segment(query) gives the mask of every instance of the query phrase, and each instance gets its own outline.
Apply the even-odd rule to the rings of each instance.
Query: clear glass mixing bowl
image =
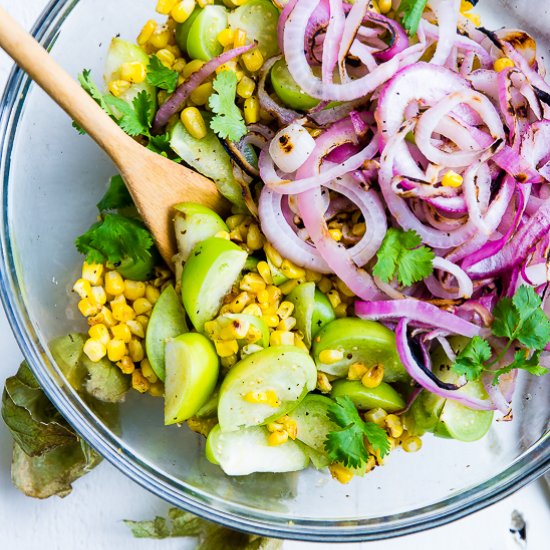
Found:
[[[550,378],[522,380],[516,394],[513,422],[496,422],[485,440],[471,444],[426,437],[421,452],[412,455],[397,451],[383,467],[344,486],[330,480],[328,474],[313,470],[285,475],[261,475],[231,479],[203,458],[204,439],[182,428],[163,426],[162,401],[131,394],[122,408],[122,436],[118,437],[99,421],[63,379],[48,350],[48,341],[69,331],[85,329],[70,291],[81,259],[73,247],[74,238],[88,227],[96,214],[95,206],[115,168],[91,140],[76,134],[68,117],[19,71],[13,71],[1,105],[1,180],[2,298],[18,342],[42,386],[64,416],[93,447],[130,478],[171,503],[228,526],[271,536],[328,542],[381,539],[422,530],[449,522],[497,501],[543,473],[550,465],[549,412]],[[83,68],[91,68],[97,81],[101,80],[103,59],[111,37],[118,35],[132,39],[154,11],[154,0],[59,0],[51,3],[35,26],[35,35],[70,73],[75,75]],[[528,10],[505,8],[496,1],[484,2],[486,26],[495,27],[494,13],[506,23],[515,21],[539,35],[550,26],[550,17],[531,3]]]

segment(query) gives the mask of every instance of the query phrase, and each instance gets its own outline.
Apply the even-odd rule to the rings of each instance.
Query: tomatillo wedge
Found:
[[[165,377],[165,346],[167,339],[176,337],[188,331],[184,309],[180,298],[172,286],[167,286],[158,299],[153,308],[147,328],[145,341],[147,357],[153,370],[159,379],[164,381]]]
[[[393,387],[388,384],[383,382],[378,386],[374,388],[366,388],[360,381],[338,380],[333,383],[331,394],[332,399],[337,397],[348,396],[359,410],[367,410],[380,407],[388,412],[395,412],[405,407],[405,402],[399,393]]]
[[[204,241],[195,247],[184,266],[181,281],[183,305],[193,325],[197,331],[202,332],[206,321],[213,319],[220,309],[224,296],[230,292],[244,265],[248,254],[238,246],[227,239],[213,237]]]
[[[307,393],[315,388],[317,372],[313,361],[307,352],[294,346],[276,346],[267,348],[247,356],[231,368],[221,385],[218,412],[221,431],[228,432],[244,427],[262,425],[280,417],[296,407]]]
[[[165,424],[168,425],[185,421],[194,415],[208,400],[215,389],[219,371],[219,360],[212,343],[205,336],[195,333],[186,333],[168,341],[165,348],[166,366],[165,389]]]
[[[402,380],[406,380],[408,376],[398,356],[394,333],[378,322],[354,318],[341,318],[333,321],[324,326],[313,340],[313,355],[318,369],[323,372],[341,377],[346,376],[349,366],[354,363],[360,362],[367,366],[384,365],[384,381],[391,382]],[[320,353],[325,350],[337,350],[342,352],[342,359],[329,364],[321,362],[319,358]]]
[[[308,110],[318,105],[319,100],[310,96],[302,90],[292,77],[287,67],[285,60],[281,59],[274,64],[270,73],[271,83],[276,94],[285,105],[293,109],[302,110]]]
[[[188,18],[182,23],[177,24],[175,32],[176,43],[182,52],[187,53],[187,40],[191,26],[202,11],[202,8],[196,6],[193,10]]]
[[[189,202],[185,202],[173,206],[176,211],[174,222],[174,226],[179,255],[181,261],[187,261],[192,250],[198,244],[206,239],[214,236],[221,231],[230,231],[223,220],[217,213],[201,204]]]
[[[246,475],[256,472],[271,472],[275,473],[295,471],[305,469],[309,463],[309,458],[298,443],[290,440],[283,444],[271,447],[268,443],[269,432],[264,427],[253,427],[231,432],[223,432],[218,424],[210,432],[207,439],[205,453],[207,459],[211,462],[220,466],[226,474],[236,476]]]
[[[217,5],[206,5],[200,12],[191,24],[189,28],[186,43],[186,47],[188,54],[191,59],[197,59],[207,61],[221,54],[223,50],[223,47],[217,38],[219,33],[228,26],[228,12],[225,7]]]

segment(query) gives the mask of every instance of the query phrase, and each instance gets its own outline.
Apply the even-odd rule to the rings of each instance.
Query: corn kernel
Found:
[[[361,237],[365,234],[366,230],[366,225],[363,221],[358,223],[354,224],[351,231],[352,235]]]
[[[258,122],[259,118],[259,113],[260,107],[259,100],[255,97],[250,97],[244,100],[244,119],[247,124],[253,124]]]
[[[138,281],[128,280],[124,280],[124,290],[123,294],[127,300],[133,301],[143,297],[145,294],[146,286],[144,282]]]
[[[131,358],[135,362],[139,362],[143,360],[145,355],[144,351],[143,346],[140,341],[135,339],[131,339],[128,343],[128,351]]]
[[[92,326],[99,323],[102,323],[109,327],[114,326],[116,322],[112,314],[111,310],[104,306],[100,309],[100,312],[93,316],[88,319],[88,325]]]
[[[90,298],[97,304],[101,306],[102,306],[106,303],[107,299],[106,293],[103,287],[101,286],[95,286],[91,287],[91,293]]]
[[[204,8],[205,6],[214,4],[214,0],[197,0],[197,5],[198,3],[199,7]]]
[[[262,317],[263,314],[261,309],[259,305],[257,304],[251,304],[247,306],[242,310],[242,313],[255,316],[256,317]]]
[[[291,302],[287,301],[283,301],[280,305],[277,311],[277,315],[283,320],[289,318],[292,314],[294,310],[294,304]]]
[[[385,424],[389,431],[391,436],[394,438],[398,438],[402,436],[404,430],[402,423],[400,419],[397,415],[393,414],[388,414],[385,419]]]
[[[343,351],[336,349],[325,349],[319,353],[319,362],[326,364],[332,364],[336,363],[340,361],[345,357]]]
[[[104,265],[99,263],[94,263],[90,264],[84,261],[82,268],[82,279],[89,281],[91,285],[101,285],[104,269]]]
[[[135,317],[136,321],[138,321],[142,326],[144,330],[146,330],[148,325],[149,319],[146,315],[139,315]]]
[[[294,345],[299,348],[305,351],[309,352],[308,348],[305,344],[303,340],[303,338],[300,333],[295,332],[295,340]]]
[[[289,437],[288,433],[285,431],[275,431],[268,436],[267,440],[268,446],[277,446],[283,444],[287,442]]]
[[[278,407],[280,404],[277,394],[274,390],[268,390],[266,391],[253,391],[246,393],[243,397],[244,400],[250,403],[255,404],[266,404],[272,407]]]
[[[280,268],[283,262],[283,258],[275,248],[267,241],[264,246],[264,250],[268,259],[274,267]]]
[[[125,288],[124,281],[122,277],[118,272],[113,270],[106,273],[105,276],[105,291],[109,294],[113,296],[117,296],[123,294]]]
[[[182,0],[171,10],[170,15],[177,23],[181,23],[185,22],[194,10],[196,6],[195,0]]]
[[[361,383],[368,388],[374,388],[379,386],[383,380],[384,373],[384,369],[383,365],[375,365],[372,367],[370,367],[361,379]]]
[[[145,378],[140,370],[138,368],[132,372],[132,378],[131,382],[132,388],[136,390],[141,393],[145,393],[149,390],[151,385],[149,381]]]
[[[329,229],[329,233],[332,239],[338,242],[342,240],[343,235],[341,230],[336,228],[332,229]]]
[[[342,295],[351,298],[355,297],[355,295],[344,282],[340,278],[336,278],[336,286]]]
[[[220,362],[221,366],[227,369],[229,369],[234,366],[237,362],[237,356],[238,355],[234,354],[229,356],[220,358]]]
[[[409,452],[416,452],[420,450],[422,446],[422,442],[420,438],[416,436],[407,436],[403,441],[401,445],[404,451]]]
[[[236,89],[237,95],[245,99],[250,98],[255,90],[255,83],[252,79],[247,76],[243,76],[243,77],[239,82]]]
[[[157,57],[166,68],[171,68],[175,61],[176,57],[170,50],[166,48],[162,48],[155,53]]]
[[[89,298],[91,294],[91,286],[90,282],[80,277],[73,285],[72,290],[79,295],[81,299]]]
[[[223,230],[218,232],[214,235],[217,238],[222,238],[228,240],[230,240],[230,234],[226,231]]]
[[[171,68],[174,71],[181,73],[185,67],[187,63],[185,59],[180,57],[180,58],[175,59],[175,60]]]
[[[494,62],[494,69],[496,72],[500,72],[506,69],[507,68],[511,68],[515,66],[514,62],[509,58],[507,57],[503,57],[498,59]]]
[[[120,72],[121,78],[131,83],[141,83],[145,80],[147,71],[145,64],[140,62],[126,62],[121,65]]]
[[[159,379],[153,370],[149,361],[146,357],[140,361],[140,366],[142,373],[149,382],[154,383]]]
[[[270,267],[269,269],[269,264],[265,261],[259,261],[256,267],[260,276],[261,276],[265,283],[269,285],[273,284],[273,282]]]
[[[134,320],[128,320],[126,323],[132,335],[136,336],[139,338],[144,338],[145,334],[144,328],[143,327],[137,320],[133,319]]]
[[[130,342],[132,335],[130,330],[126,323],[120,323],[111,328],[111,331],[114,338],[122,341],[126,343]]]
[[[347,317],[347,314],[348,304],[342,302],[335,308],[334,309],[335,315],[338,319],[339,318]]]
[[[245,307],[251,300],[250,295],[246,292],[241,292],[229,305],[229,310],[233,313],[241,313]]]
[[[238,28],[234,31],[234,37],[233,46],[234,48],[238,48],[246,45],[247,38],[247,34],[246,31]]]
[[[249,249],[253,251],[260,250],[263,246],[263,237],[257,224],[251,224],[248,231],[246,239],[246,243]]]
[[[261,345],[259,345],[252,343],[253,344],[248,344],[242,347],[241,350],[241,358],[243,358],[248,355],[255,353],[264,349]]]
[[[296,439],[298,432],[297,422],[286,415],[276,421],[284,426],[284,431],[286,431],[291,439],[294,440]]]
[[[107,326],[101,323],[99,323],[90,327],[88,333],[91,339],[96,340],[100,342],[105,346],[109,343],[110,337],[109,330]]]
[[[227,47],[233,44],[234,38],[234,31],[230,28],[226,28],[221,31],[217,36],[218,41],[223,47]]]
[[[246,220],[246,216],[242,214],[236,214],[231,216],[226,219],[226,223],[229,229],[231,230],[235,229],[239,226]]]
[[[367,368],[362,362],[354,363],[349,367],[347,377],[350,380],[360,380],[367,372]]]
[[[381,408],[374,408],[366,412],[364,416],[365,420],[369,422],[372,422],[380,426],[385,425],[385,420],[387,416],[387,412]]]
[[[128,90],[131,86],[130,82],[120,79],[119,79],[108,82],[108,90],[113,96],[118,97]]]
[[[392,8],[392,0],[378,0],[378,6],[381,14],[387,14]]]
[[[238,352],[239,348],[237,340],[228,340],[224,341],[220,340],[215,340],[214,342],[217,354],[221,357],[227,357],[235,354]]]
[[[127,353],[127,349],[126,344],[122,340],[116,339],[112,339],[107,345],[107,355],[110,361],[115,362],[120,361]]]
[[[164,15],[168,15],[173,8],[174,8],[178,1],[179,0],[159,0],[157,1],[156,10],[157,12]]]
[[[150,284],[148,284],[145,288],[145,297],[151,304],[155,304],[160,296],[160,292],[159,289],[154,286]]]
[[[84,298],[79,301],[77,306],[79,310],[84,317],[88,317],[93,316],[97,314],[99,310],[99,306],[95,302],[88,298]]]
[[[250,291],[254,293],[258,293],[266,288],[266,283],[260,275],[256,273],[246,273],[243,277],[239,285],[240,290]]]
[[[284,275],[290,279],[296,279],[305,278],[306,273],[304,269],[294,264],[289,260],[286,259],[282,261],[281,270]]]
[[[288,317],[286,318],[281,320],[277,327],[277,330],[288,331],[293,330],[296,325],[297,322],[295,317]]]
[[[376,466],[377,462],[374,456],[370,454],[364,468],[364,470],[365,474],[369,472]]]
[[[286,281],[280,285],[279,286],[280,291],[281,290],[282,294],[287,295],[291,293],[298,285],[299,284],[298,280],[294,279],[289,279],[291,280]]]
[[[150,395],[154,397],[163,397],[164,395],[164,384],[159,380],[150,385],[149,392]]]
[[[272,433],[276,432],[283,431],[284,427],[282,423],[276,422],[271,422],[266,425],[267,430]]]
[[[182,75],[185,79],[189,78],[189,76],[195,72],[196,72],[201,69],[205,62],[201,60],[196,59],[191,61],[186,64],[182,71]]]
[[[118,363],[117,361],[117,365],[124,374],[131,374],[135,369],[135,365],[131,358],[127,355],[125,355]]]
[[[148,20],[143,27],[140,33],[137,38],[137,43],[142,46],[146,44],[152,36],[156,29],[157,29],[157,25],[156,21],[152,20]]]
[[[264,62],[264,59],[262,54],[257,47],[242,54],[241,59],[245,66],[248,71],[253,72],[258,71],[262,66]]]
[[[101,360],[107,353],[105,345],[100,341],[98,339],[90,338],[85,343],[83,347],[83,351],[86,356],[93,362],[97,362]]]
[[[135,318],[135,312],[130,306],[125,303],[119,302],[115,304],[113,300],[111,303],[112,315],[116,321],[125,322]]]
[[[213,91],[213,86],[211,82],[207,82],[200,85],[191,93],[190,98],[193,103],[197,105],[205,105],[208,101],[209,98]]]
[[[224,340],[229,340],[240,339],[244,338],[248,334],[250,327],[250,323],[243,319],[232,319],[224,326],[223,326],[219,332],[219,339]]]
[[[347,484],[353,479],[354,475],[352,471],[339,463],[333,463],[329,465],[329,468],[332,478],[338,481],[343,484]]]
[[[225,71],[228,71],[236,73],[237,69],[237,64],[235,60],[230,60],[216,68],[216,74],[218,74]]]
[[[452,170],[448,170],[444,175],[441,182],[444,187],[458,188],[462,185],[463,181],[463,177],[457,173]]]
[[[327,277],[322,277],[320,281],[317,284],[317,285],[319,289],[322,293],[327,294],[332,288],[332,281]]]
[[[137,298],[133,303],[133,308],[136,314],[139,315],[143,314],[150,311],[152,309],[152,305],[150,301],[145,298]]]
[[[207,130],[205,122],[199,110],[195,107],[187,107],[180,113],[180,118],[186,129],[192,137],[199,140],[205,137],[207,133]]]
[[[171,34],[170,30],[166,28],[162,28],[155,31],[148,40],[148,44],[154,48],[160,50],[164,48],[168,45],[170,40]]]
[[[341,302],[341,298],[338,291],[334,289],[326,293],[326,295],[330,302],[333,308],[336,308]]]
[[[318,371],[317,375],[317,379],[316,388],[317,389],[322,393],[330,393],[332,389],[332,385],[330,383],[326,374]]]
[[[276,330],[270,333],[270,346],[290,345],[294,345],[294,333],[287,331],[280,330]]]
[[[280,321],[278,316],[276,315],[267,315],[269,316],[264,315],[262,318],[268,327],[273,328],[277,327]]]
[[[209,321],[204,324],[204,330],[207,336],[212,339],[217,338],[219,333],[220,328],[219,323],[215,320],[211,320],[213,321]]]
[[[322,274],[312,270],[306,269],[306,281],[311,282],[319,282],[322,278]]]

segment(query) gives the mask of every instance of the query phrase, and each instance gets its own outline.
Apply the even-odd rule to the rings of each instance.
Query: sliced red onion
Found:
[[[341,0],[328,0],[330,13],[328,24],[323,44],[322,61],[322,81],[325,83],[331,83],[333,80],[333,73],[335,68],[340,62],[338,48],[341,47],[345,34],[345,26],[346,18],[344,12],[343,5]]]
[[[366,15],[366,20],[373,23],[381,26],[385,28],[389,35],[389,45],[382,50],[373,53],[374,57],[381,61],[387,61],[403,51],[409,47],[409,39],[407,34],[403,27],[395,20],[369,10]]]
[[[289,0],[285,5],[282,10],[279,17],[278,21],[277,30],[278,42],[280,51],[284,54],[284,49],[283,38],[285,25],[288,17],[294,8],[298,0]]]
[[[436,49],[430,63],[436,65],[444,65],[451,54],[456,39],[458,22],[460,7],[460,0],[431,0],[430,5],[436,14],[438,25],[438,39]]]
[[[356,0],[349,11],[341,30],[339,38],[339,42],[333,45],[333,49],[337,54],[337,61],[340,77],[340,82],[345,83],[351,81],[346,70],[346,57],[355,39],[358,30],[361,25],[367,9],[369,0]],[[330,78],[323,78],[323,83],[328,84],[333,83],[332,74],[335,65],[330,67]],[[325,61],[323,58],[323,76],[325,69]],[[325,41],[324,49],[326,49],[326,39]],[[343,11],[342,2],[340,6]],[[377,69],[374,66],[372,70]]]
[[[499,387],[494,385],[493,386],[493,382],[494,374],[490,373],[485,373],[482,377],[482,382],[485,390],[488,395],[490,400],[494,404],[496,409],[503,414],[506,415],[510,412],[511,405],[504,397]]]
[[[456,280],[458,284],[458,288],[453,291],[447,291],[447,296],[438,296],[447,299],[470,298],[472,295],[474,290],[472,281],[466,272],[457,265],[443,258],[436,256],[433,261],[434,270],[440,270],[451,274]],[[427,279],[425,281],[428,288],[432,290],[431,286],[436,278],[432,275]]]
[[[269,155],[278,168],[287,173],[295,172],[309,157],[313,152],[316,146],[315,140],[303,126],[293,123],[279,130],[269,144]]]

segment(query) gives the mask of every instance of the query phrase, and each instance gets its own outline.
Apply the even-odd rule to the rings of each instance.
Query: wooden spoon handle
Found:
[[[0,7],[0,45],[26,73],[74,120],[117,162],[122,153],[121,149],[131,146],[133,142],[102,109],[80,86],[64,69],[60,67],[39,43],[26,31],[4,10]],[[120,147],[123,143],[127,147]]]

